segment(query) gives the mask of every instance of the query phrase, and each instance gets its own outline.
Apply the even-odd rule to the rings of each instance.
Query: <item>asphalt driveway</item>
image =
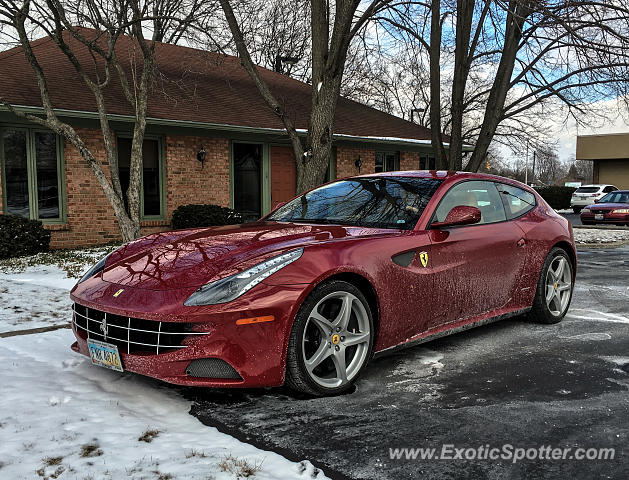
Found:
[[[580,251],[578,279],[570,312],[561,324],[548,326],[533,324],[523,319],[512,319],[438,340],[373,362],[358,383],[355,392],[335,398],[299,399],[281,390],[253,391],[214,391],[184,390],[185,394],[195,400],[191,413],[206,423],[263,448],[277,451],[292,459],[309,458],[331,477],[365,479],[446,478],[629,478],[629,464],[626,453],[629,436],[629,247]],[[517,463],[505,460],[391,460],[389,448],[442,448],[443,444],[476,449],[480,445],[527,447],[616,448],[614,460],[524,460]]]

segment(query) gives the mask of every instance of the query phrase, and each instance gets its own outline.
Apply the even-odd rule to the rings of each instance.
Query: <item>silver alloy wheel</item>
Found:
[[[557,255],[551,262],[548,269],[546,279],[546,304],[551,314],[556,317],[562,316],[565,312],[569,303],[572,291],[572,273],[569,261],[563,255]]]
[[[302,341],[303,360],[307,371],[311,378],[319,385],[328,388],[336,388],[348,383],[357,375],[367,358],[371,333],[369,317],[364,305],[357,297],[347,291],[337,291],[327,295],[318,302],[309,314],[304,330]]]

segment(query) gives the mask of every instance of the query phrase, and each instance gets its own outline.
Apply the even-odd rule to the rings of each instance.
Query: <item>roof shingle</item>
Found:
[[[158,74],[154,80],[148,110],[148,117],[225,125],[275,129],[284,129],[281,121],[264,102],[237,57],[228,56],[196,49],[168,44],[158,43],[156,47],[156,63]],[[33,42],[33,50],[45,73],[52,102],[55,108],[75,111],[96,112],[96,104],[92,93],[79,77],[72,65],[51,39],[46,37]],[[417,140],[430,140],[430,133],[428,129],[342,97],[338,101],[335,123],[335,134],[368,137],[390,137]],[[42,103],[35,76],[20,47],[0,53],[0,90],[4,98],[14,105],[40,107]],[[311,85],[258,66],[262,77],[290,116],[298,129],[307,129],[311,106]],[[104,96],[109,114],[133,115],[133,110],[124,97],[118,76],[114,74]],[[135,64],[141,65],[141,54],[135,40],[127,36],[121,36],[115,52],[131,79]],[[66,33],[65,38],[90,77],[95,78],[97,70],[103,75],[102,64],[96,66],[86,47]],[[96,35],[97,31],[82,29],[85,35]]]

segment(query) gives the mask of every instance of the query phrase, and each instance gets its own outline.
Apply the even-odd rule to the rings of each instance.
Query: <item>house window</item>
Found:
[[[396,152],[376,152],[375,165],[375,173],[390,171],[395,171],[399,170],[399,154]]]
[[[420,170],[434,170],[436,169],[435,158],[434,156],[423,155],[421,156],[420,157]]]
[[[141,195],[141,217],[147,219],[155,219],[164,218],[165,207],[163,177],[163,165],[161,145],[160,140],[153,138],[145,138],[143,144],[142,194]],[[132,139],[127,137],[118,137],[118,152],[119,174],[121,186],[124,196],[125,206],[127,203],[126,192],[129,186],[130,178],[130,161],[131,155]]]
[[[61,152],[61,141],[54,132],[25,128],[3,128],[0,132],[0,152],[2,159],[4,184],[3,185],[3,197],[4,213],[17,215],[50,223],[63,221],[63,156]]]

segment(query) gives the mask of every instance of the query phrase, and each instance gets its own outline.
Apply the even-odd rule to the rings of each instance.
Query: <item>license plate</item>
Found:
[[[94,340],[88,340],[88,347],[91,359],[93,364],[118,371],[122,373],[123,370],[117,346],[107,343]]]
[[[595,214],[594,218],[596,219],[594,220],[604,220],[604,215],[602,214]]]

